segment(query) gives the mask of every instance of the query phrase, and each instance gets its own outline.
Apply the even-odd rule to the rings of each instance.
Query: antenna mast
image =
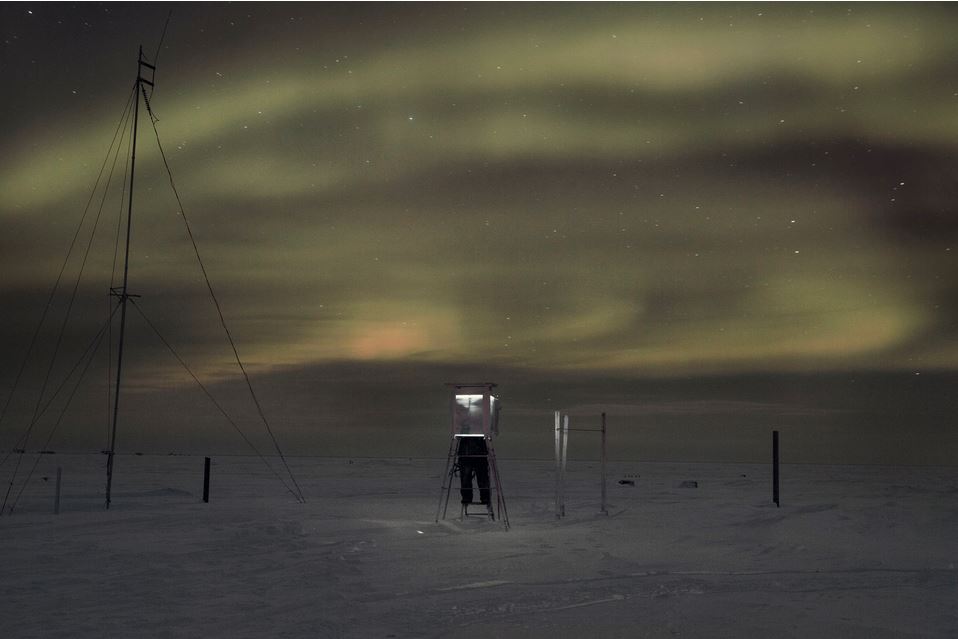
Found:
[[[131,153],[130,178],[123,280],[121,287],[110,288],[110,295],[119,298],[121,310],[116,379],[110,445],[108,452],[105,505],[108,510],[111,502],[111,495],[121,381],[127,304],[130,298],[140,297],[128,293],[129,261],[133,204],[135,163],[137,139],[139,101],[141,93],[145,97],[144,84],[154,87],[154,82],[143,77],[144,66],[155,76],[155,67],[144,60],[142,44],[139,48],[137,77],[135,85],[135,97]]]

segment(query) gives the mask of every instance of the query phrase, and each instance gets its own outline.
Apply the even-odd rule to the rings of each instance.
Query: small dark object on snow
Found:
[[[698,482],[694,480],[686,480],[679,483],[679,488],[698,488]]]
[[[621,485],[624,485],[635,486],[635,481],[631,479],[621,479],[617,482]]]

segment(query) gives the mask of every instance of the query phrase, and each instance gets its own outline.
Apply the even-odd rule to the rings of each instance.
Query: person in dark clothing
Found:
[[[460,437],[458,444],[458,460],[461,484],[461,503],[466,504],[473,503],[472,477],[475,476],[480,498],[480,503],[488,505],[490,501],[488,450],[484,437]]]

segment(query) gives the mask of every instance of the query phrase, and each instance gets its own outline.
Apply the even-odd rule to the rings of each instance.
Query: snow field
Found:
[[[4,551],[0,585],[0,637],[807,637],[958,637],[958,468],[783,465],[781,509],[771,504],[770,467],[763,464],[609,463],[609,516],[599,515],[598,463],[570,460],[565,519],[555,519],[553,463],[499,458],[512,529],[477,518],[459,522],[455,491],[446,521],[434,522],[444,459],[289,459],[309,502],[299,505],[257,458],[214,457],[210,504],[201,503],[203,457],[124,456],[117,458],[112,509],[103,511],[104,456],[46,455],[12,515],[0,518],[0,546]],[[64,467],[61,515],[52,515],[56,466]]]

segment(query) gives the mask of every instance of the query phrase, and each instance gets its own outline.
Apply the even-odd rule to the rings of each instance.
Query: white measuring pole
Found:
[[[555,515],[557,519],[561,517],[560,502],[561,466],[561,449],[560,426],[560,412],[555,410],[554,417],[555,461]]]
[[[569,415],[564,416],[563,432],[561,470],[561,475],[562,479],[561,484],[561,498],[560,511],[562,516],[565,517],[565,481],[567,462],[568,439],[569,425]]]

